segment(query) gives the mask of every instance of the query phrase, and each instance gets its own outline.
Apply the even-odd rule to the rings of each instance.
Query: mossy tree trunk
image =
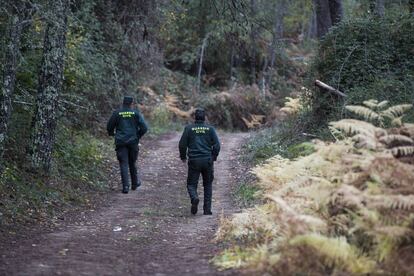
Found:
[[[32,168],[43,174],[48,174],[51,166],[52,152],[55,136],[57,121],[58,99],[62,86],[65,54],[67,25],[67,16],[69,4],[69,0],[49,0],[49,6],[51,10],[50,16],[47,19],[47,23],[45,36],[42,62],[39,74],[38,92],[32,130],[31,159]]]
[[[8,129],[9,120],[11,115],[12,103],[12,97],[14,93],[16,80],[16,75],[20,54],[20,49],[21,35],[26,18],[26,15],[24,10],[25,6],[23,2],[19,0],[13,3],[7,3],[6,10],[8,6],[10,6],[9,13],[9,19],[6,42],[5,55],[5,61],[3,71],[2,87],[0,97],[0,175],[3,171],[4,163],[3,159]]]

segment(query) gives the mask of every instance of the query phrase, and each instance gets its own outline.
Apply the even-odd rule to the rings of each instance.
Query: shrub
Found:
[[[350,104],[358,103],[373,98],[381,101],[386,100],[393,104],[401,102],[412,102],[414,95],[414,59],[412,53],[412,46],[414,42],[412,31],[414,24],[414,17],[409,15],[382,18],[374,17],[342,22],[323,38],[320,44],[318,54],[314,59],[311,72],[309,76],[312,81],[319,79],[344,92],[348,95],[345,103]],[[307,100],[311,103],[312,111],[307,116],[312,118],[311,123],[306,126],[307,129],[319,129],[325,126],[327,122],[343,117],[345,113],[343,109],[343,100],[316,89]]]
[[[338,141],[332,142],[313,141],[312,151],[309,155],[290,160],[277,155],[253,170],[259,180],[258,185],[263,191],[265,203],[235,215],[230,219],[223,221],[217,235],[218,240],[233,241],[232,247],[236,250],[228,250],[220,257],[215,258],[215,264],[222,268],[235,267],[243,267],[248,268],[260,274],[284,274],[338,275],[383,274],[404,275],[409,274],[414,253],[413,239],[414,235],[413,215],[414,205],[414,184],[413,148],[414,128],[412,124],[405,124],[400,120],[400,126],[388,129],[375,126],[371,123],[352,119],[345,119],[331,124],[343,132],[341,137],[337,131],[331,130]],[[399,105],[388,107],[383,103],[371,100],[364,103],[365,107],[361,106],[346,107],[366,119],[380,122],[379,117],[388,116],[392,120],[396,117],[401,117],[410,105]],[[374,142],[360,143],[361,140]],[[402,151],[394,151],[396,146]],[[405,252],[401,260],[400,252]],[[398,267],[394,262],[398,260]]]

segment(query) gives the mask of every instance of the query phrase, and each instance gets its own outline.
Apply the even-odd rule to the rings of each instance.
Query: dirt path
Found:
[[[143,185],[136,191],[131,191],[127,196],[117,192],[106,206],[98,211],[91,210],[80,215],[85,218],[50,233],[34,235],[26,239],[10,241],[13,245],[0,248],[13,248],[7,251],[0,251],[0,275],[195,275],[228,275],[236,272],[218,272],[208,263],[218,248],[211,241],[217,228],[220,214],[229,214],[233,212],[230,196],[231,169],[235,164],[236,153],[245,135],[241,134],[221,134],[222,151],[218,161],[215,165],[215,178],[213,189],[213,216],[204,216],[200,213],[191,217],[189,210],[189,202],[186,190],[186,165],[178,160],[178,145],[179,134],[173,134],[165,137],[151,146],[153,150],[144,153],[139,163],[141,168]],[[201,184],[198,191],[202,192]],[[118,175],[114,179],[119,180]]]

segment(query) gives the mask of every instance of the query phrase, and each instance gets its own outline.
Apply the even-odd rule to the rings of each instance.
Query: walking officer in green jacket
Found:
[[[115,136],[115,142],[117,158],[120,164],[121,178],[123,187],[122,192],[127,194],[129,191],[130,184],[128,172],[129,170],[131,181],[131,189],[136,190],[141,184],[138,174],[136,165],[139,149],[138,144],[141,137],[147,132],[148,128],[144,118],[138,110],[134,108],[135,103],[133,97],[124,96],[122,108],[115,111],[113,113],[107,124],[107,131],[110,136]]]
[[[180,159],[184,162],[186,161],[188,155],[188,169],[187,188],[191,201],[191,213],[195,215],[197,213],[199,201],[197,189],[200,174],[202,174],[204,191],[204,202],[203,207],[204,215],[212,215],[211,209],[212,191],[212,184],[214,177],[214,161],[216,161],[220,150],[220,143],[215,130],[212,126],[205,124],[205,113],[203,109],[196,109],[195,114],[195,123],[186,126],[179,142]]]

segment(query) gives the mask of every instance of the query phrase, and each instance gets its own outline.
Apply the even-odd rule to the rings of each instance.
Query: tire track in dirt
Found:
[[[12,241],[13,245],[3,247],[9,249],[0,253],[0,274],[5,275],[213,275],[232,275],[234,271],[218,272],[209,262],[219,249],[212,241],[218,226],[218,219],[221,214],[228,215],[235,211],[232,206],[230,194],[231,172],[236,163],[237,151],[246,135],[235,133],[221,133],[222,151],[215,165],[215,180],[213,184],[213,216],[205,216],[199,213],[195,216],[190,215],[189,209],[190,205],[186,189],[186,180],[187,166],[178,159],[178,145],[179,133],[165,136],[157,142],[150,141],[146,143],[151,150],[144,149],[143,158],[139,158],[139,163],[143,185],[136,191],[130,191],[128,195],[121,194],[118,173],[114,182],[118,189],[106,206],[95,212],[90,212],[85,219],[62,227],[51,233],[34,234],[23,240]],[[199,185],[200,197],[202,202],[202,185]]]

